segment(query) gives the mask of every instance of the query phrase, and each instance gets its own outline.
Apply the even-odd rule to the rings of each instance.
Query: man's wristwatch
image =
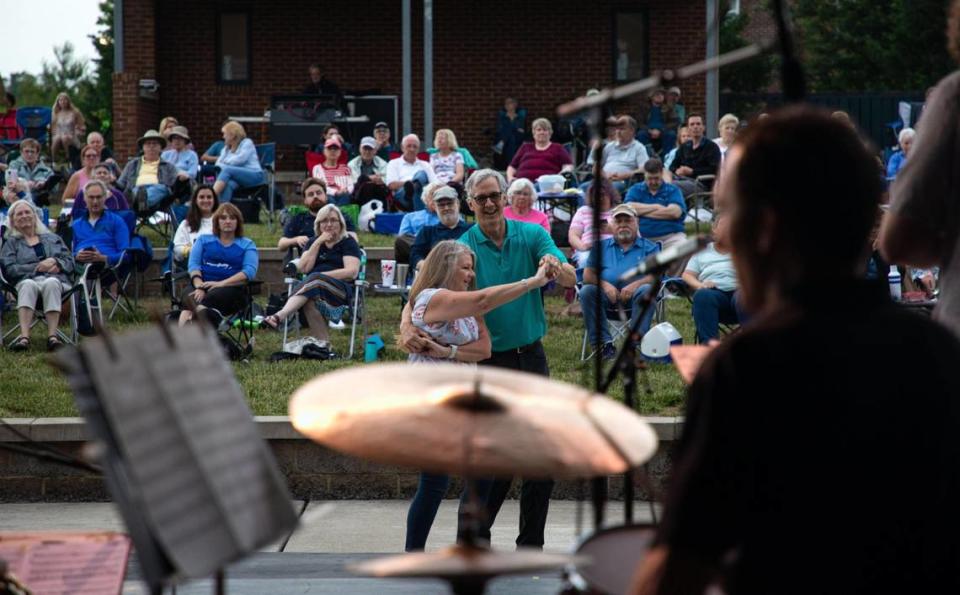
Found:
[[[457,350],[458,352],[458,347],[455,345],[451,345],[449,346],[451,350],[448,356],[447,355],[447,359],[452,360],[456,359]]]

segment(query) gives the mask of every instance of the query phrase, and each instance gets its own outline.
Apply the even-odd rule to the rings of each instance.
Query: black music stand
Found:
[[[238,384],[212,329],[199,324],[172,332],[163,325],[116,335],[106,333],[55,355],[59,365],[65,371],[77,405],[96,441],[107,485],[119,509],[138,554],[138,559],[151,593],[162,593],[164,586],[185,579],[216,575],[216,592],[223,592],[223,567],[290,533],[298,520],[288,490],[272,456],[258,432]]]

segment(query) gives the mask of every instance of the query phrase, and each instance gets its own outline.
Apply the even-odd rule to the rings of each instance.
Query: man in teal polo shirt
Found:
[[[506,182],[497,171],[485,169],[476,171],[467,181],[466,190],[470,206],[476,215],[477,223],[458,240],[469,246],[476,255],[476,284],[479,289],[495,285],[514,282],[534,275],[543,261],[551,264],[558,283],[571,288],[576,282],[575,271],[544,229],[538,225],[506,219],[503,215],[505,203]],[[540,292],[529,292],[522,297],[489,312],[485,317],[492,344],[492,356],[479,364],[513,369],[548,376],[549,370],[541,339],[546,333],[546,320]],[[516,541],[518,546],[543,548],[544,530],[553,480],[522,480],[520,531]],[[489,532],[509,489],[511,480],[497,479],[492,482],[486,501],[488,523],[481,536],[489,539]]]
[[[515,281],[535,275],[541,262],[546,261],[554,265],[558,282],[564,286],[573,286],[576,280],[574,270],[548,234],[542,227],[506,219],[503,215],[505,204],[505,183],[495,170],[477,170],[468,181],[468,200],[477,217],[477,224],[458,239],[476,253],[476,283],[478,289]],[[532,292],[492,311],[485,316],[491,338],[493,355],[487,363],[509,368],[548,375],[545,359],[542,365],[520,356],[526,353],[543,351],[539,341],[546,334],[546,320],[541,297],[537,292]]]
[[[544,229],[538,225],[506,219],[502,214],[505,204],[506,182],[498,172],[490,169],[482,169],[473,173],[467,181],[465,188],[470,206],[476,215],[477,223],[458,240],[469,246],[476,254],[476,284],[478,289],[517,281],[534,275],[542,262],[551,264],[551,274],[561,286],[572,287],[576,281],[575,271]],[[540,292],[531,292],[484,315],[491,339],[493,355],[479,364],[518,370],[548,376],[549,370],[541,339],[546,334],[546,319]],[[520,531],[516,541],[518,546],[543,548],[545,524],[553,480],[524,480],[521,489],[521,508]],[[486,492],[487,523],[479,537],[489,540],[490,530],[510,486],[511,480],[496,479],[491,482],[478,482],[482,498]],[[418,350],[416,332],[408,322],[409,314],[405,311],[401,332],[401,347],[411,352]]]

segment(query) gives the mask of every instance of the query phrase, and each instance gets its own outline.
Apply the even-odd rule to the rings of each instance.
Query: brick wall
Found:
[[[264,417],[255,419],[261,436],[266,441],[294,498],[327,499],[408,499],[416,490],[418,474],[414,470],[365,461],[332,451],[310,441],[296,432],[285,417]],[[84,471],[40,461],[5,449],[0,449],[0,502],[109,501],[109,494],[101,478]],[[8,419],[15,428],[32,439],[79,458],[89,435],[83,421],[77,418]],[[645,473],[658,494],[663,494],[669,477],[675,441],[682,430],[683,418],[647,417],[659,439],[658,451],[645,466]],[[577,499],[581,483],[573,480],[557,481],[552,495],[553,499]],[[623,499],[622,476],[609,476],[610,499]],[[0,426],[0,442],[21,443],[23,439]],[[641,483],[635,493],[639,500],[651,499]],[[454,483],[447,492],[451,498],[459,494],[459,484]],[[511,498],[517,497],[516,483]]]
[[[121,162],[136,151],[136,140],[146,129],[157,127],[157,100],[140,98],[138,94],[138,82],[142,79],[157,79],[156,67],[155,4],[152,0],[135,0],[124,3],[124,72],[113,74],[114,124],[114,146],[117,158]]]
[[[161,116],[174,115],[189,128],[196,145],[202,149],[218,137],[221,123],[229,114],[262,114],[272,93],[297,92],[305,83],[308,64],[319,60],[324,66],[325,74],[345,90],[378,89],[385,94],[402,95],[401,32],[401,2],[394,0],[324,3],[321,10],[312,0],[278,0],[272,3],[236,2],[229,6],[249,9],[252,26],[252,82],[248,85],[217,85],[215,68],[217,3],[197,0],[166,0],[153,28],[142,20],[153,11],[155,0],[125,0],[126,68],[136,78],[157,78],[161,85],[154,119],[147,122],[145,101],[133,102],[127,79],[115,79],[115,108],[119,123],[115,150],[122,154],[133,150],[146,122],[152,128]],[[704,58],[704,0],[679,3],[662,0],[635,2],[556,0],[461,2],[434,0],[434,128],[453,128],[462,144],[481,156],[489,153],[491,138],[482,132],[494,126],[495,115],[505,96],[517,96],[533,117],[553,115],[553,107],[593,86],[607,86],[612,75],[611,52],[614,6],[647,7],[651,23],[650,64],[652,69],[672,68]],[[413,40],[413,131],[423,131],[422,2],[414,0],[412,10]],[[704,109],[704,78],[681,82],[688,111]],[[299,153],[292,147],[281,147],[281,168],[300,168]],[[639,97],[626,102],[622,109],[635,112]],[[124,128],[135,122],[142,128],[134,131]]]

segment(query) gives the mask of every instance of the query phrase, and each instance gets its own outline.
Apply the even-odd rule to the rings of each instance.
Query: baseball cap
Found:
[[[374,129],[389,129],[389,128],[388,124],[384,121],[379,121],[374,125]]]
[[[334,136],[325,141],[324,148],[328,148],[332,146],[337,146],[335,147],[341,148],[340,141]]]
[[[435,191],[432,196],[433,202],[438,202],[442,199],[447,199],[451,200],[456,201],[458,197],[457,193],[455,189],[449,186],[443,186]]]
[[[374,138],[369,136],[366,136],[361,139],[360,143],[360,147],[363,148],[363,147],[376,148],[377,146],[376,142]]]
[[[611,210],[610,215],[611,219],[613,219],[619,215],[628,215],[634,218],[637,217],[636,213],[630,205],[624,203],[617,206]]]

